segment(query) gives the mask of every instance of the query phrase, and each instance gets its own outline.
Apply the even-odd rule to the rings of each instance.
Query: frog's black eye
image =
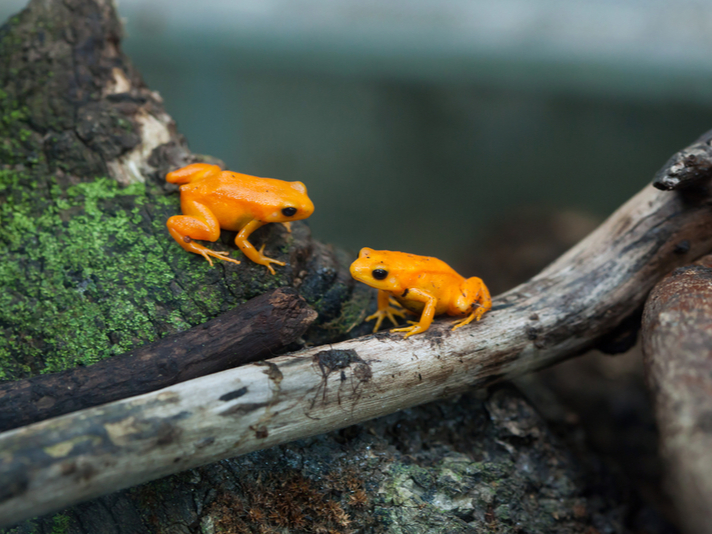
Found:
[[[294,216],[297,212],[297,208],[291,207],[286,207],[288,208],[283,208],[281,211],[284,216],[289,217]]]
[[[378,268],[380,269],[375,269],[372,271],[372,275],[374,279],[379,280],[384,280],[388,275],[388,271]]]

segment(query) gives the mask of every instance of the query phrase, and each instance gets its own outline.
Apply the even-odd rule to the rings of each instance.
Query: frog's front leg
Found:
[[[196,239],[214,242],[220,237],[220,228],[218,220],[208,207],[198,202],[183,200],[181,205],[184,215],[170,217],[167,222],[167,227],[171,235],[181,246],[186,251],[202,255],[212,266],[211,256],[226,261],[239,264],[239,261],[226,257],[229,252],[216,252],[195,242]]]
[[[404,339],[412,335],[426,331],[431,324],[435,313],[437,303],[437,299],[428,292],[414,288],[409,288],[404,294],[409,300],[422,301],[425,305],[419,322],[413,322],[413,326],[393,329],[390,332],[406,332]]]
[[[482,280],[476,277],[472,277],[463,282],[462,288],[463,302],[459,303],[463,314],[471,310],[468,316],[455,322],[452,330],[468,324],[474,320],[479,321],[483,314],[491,308],[492,304],[491,297],[488,289]]]
[[[263,252],[265,246],[264,244],[258,252],[255,248],[248,240],[249,236],[256,230],[266,223],[254,219],[245,226],[239,232],[235,239],[235,243],[246,256],[255,263],[266,266],[272,275],[276,274],[271,265],[273,263],[282,266],[286,263],[264,256]]]
[[[400,306],[391,296],[390,292],[382,290],[379,290],[378,295],[378,310],[373,314],[365,318],[365,321],[369,321],[375,318],[376,322],[373,332],[377,332],[380,327],[383,320],[387,317],[394,325],[398,324],[394,316],[405,317],[405,314],[403,310],[390,306],[391,303]]]

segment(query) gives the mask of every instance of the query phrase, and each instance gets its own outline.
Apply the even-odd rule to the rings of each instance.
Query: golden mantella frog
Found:
[[[392,329],[391,332],[406,332],[405,338],[426,331],[429,327],[435,315],[446,314],[452,316],[465,317],[455,323],[453,330],[481,318],[483,314],[491,308],[491,298],[488,290],[482,280],[476,277],[465,279],[444,262],[436,258],[391,251],[378,251],[368,248],[363,248],[349,270],[355,279],[379,290],[378,295],[378,311],[365,320],[376,319],[375,333],[386,316],[394,324],[398,325],[393,315],[404,317],[404,311],[390,305],[397,304],[415,313],[422,313],[419,322],[410,321],[412,326]]]
[[[239,264],[239,261],[226,257],[229,252],[215,252],[193,241],[196,240],[215,241],[219,238],[221,229],[237,231],[235,243],[246,256],[255,263],[266,266],[271,274],[275,273],[271,263],[284,267],[285,263],[267,257],[263,254],[264,244],[258,252],[248,240],[250,234],[267,223],[282,223],[291,231],[290,222],[307,218],[314,212],[314,205],[307,195],[306,187],[300,182],[287,182],[275,179],[263,178],[222,170],[216,165],[196,163],[166,174],[166,182],[182,184],[180,188],[182,215],[170,217],[166,224],[172,237],[187,251],[200,254],[212,265],[211,257]]]

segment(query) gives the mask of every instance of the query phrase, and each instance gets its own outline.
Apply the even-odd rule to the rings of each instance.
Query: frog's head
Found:
[[[389,251],[379,251],[368,248],[362,248],[357,259],[350,265],[350,272],[355,279],[375,288],[390,291],[398,291],[400,287],[398,279],[397,266],[397,262],[393,262],[391,256],[393,253]]]
[[[276,195],[278,199],[274,205],[275,210],[266,217],[266,222],[288,222],[300,220],[308,218],[314,211],[314,204],[308,196],[306,187],[302,182],[296,181],[294,182],[282,182],[278,195]]]

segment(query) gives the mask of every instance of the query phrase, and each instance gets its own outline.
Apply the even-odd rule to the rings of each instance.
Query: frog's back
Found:
[[[438,279],[447,280],[452,279],[459,280],[463,278],[445,262],[437,258],[397,252],[384,251],[383,258],[384,263],[400,273],[400,277],[409,279],[415,277],[421,280],[434,280]]]
[[[271,199],[279,196],[280,185],[281,181],[274,179],[257,177],[229,171],[224,171],[217,175],[207,177],[193,184],[204,197],[215,197],[228,198],[236,200],[251,201],[262,203],[267,203]]]
[[[448,302],[452,295],[456,294],[464,278],[443,261],[433,257],[421,256],[404,253],[394,253],[393,256],[383,258],[397,273],[400,281],[404,287],[417,288],[429,292],[444,302]]]

